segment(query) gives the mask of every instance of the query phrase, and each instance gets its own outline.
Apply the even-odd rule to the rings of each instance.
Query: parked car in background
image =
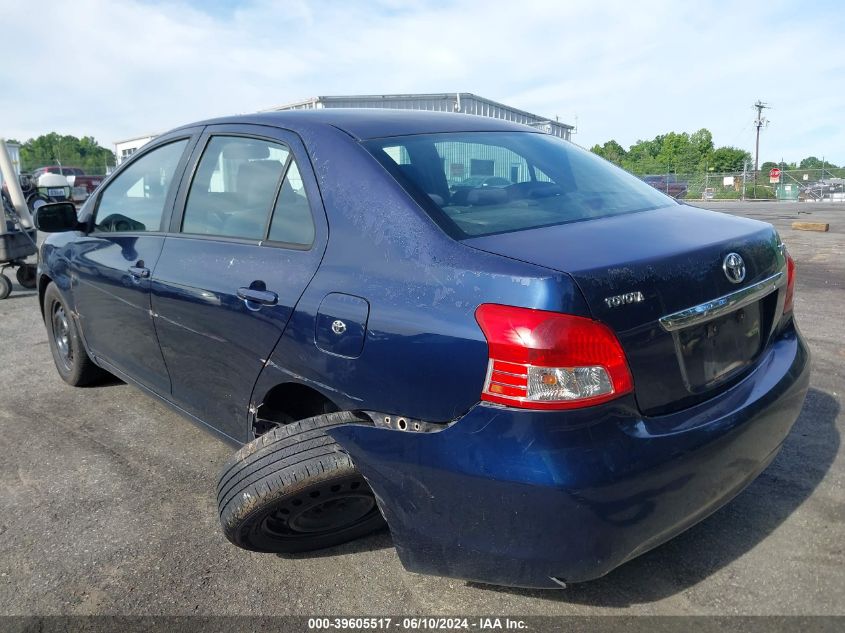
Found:
[[[845,179],[841,178],[829,178],[811,183],[802,187],[799,195],[801,200],[809,200],[836,199],[845,199]]]
[[[82,168],[56,165],[52,165],[50,166],[45,166],[37,168],[32,171],[32,176],[36,178],[43,174],[48,173],[59,174],[66,177],[86,175]]]
[[[71,195],[74,202],[82,202],[101,184],[105,177],[86,175],[84,171],[78,167],[74,167],[54,165],[37,168],[33,170],[32,175],[35,179],[44,174],[58,174],[66,177],[71,187],[72,192]]]
[[[492,118],[429,112],[331,109],[245,115],[191,124],[158,137],[117,168],[77,213],[67,202],[42,207],[37,228],[52,233],[41,246],[38,275],[39,299],[57,372],[70,385],[93,384],[108,372],[136,385],[239,448],[223,467],[218,482],[218,509],[225,537],[242,548],[265,552],[293,552],[335,545],[388,525],[402,563],[410,570],[506,585],[552,588],[597,577],[674,536],[726,504],[774,459],[801,410],[809,381],[809,354],[793,317],[795,265],[771,224],[681,205],[588,151],[532,128]],[[500,173],[518,162],[517,179],[506,186],[475,187],[466,198],[451,195],[446,169],[484,159]],[[174,459],[186,436],[173,428]]]
[[[648,175],[643,177],[642,180],[660,191],[676,199],[682,198],[686,196],[688,189],[688,182],[680,180],[674,175]]]

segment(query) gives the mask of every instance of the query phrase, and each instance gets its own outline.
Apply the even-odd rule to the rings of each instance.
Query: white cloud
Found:
[[[845,103],[840,38],[845,29],[845,14],[834,5],[805,8],[799,20],[792,3],[777,1],[749,3],[607,2],[331,2],[249,2],[233,8],[225,4],[146,3],[129,1],[75,0],[74,2],[2,3],[5,50],[12,52],[12,63],[0,71],[0,134],[21,139],[49,131],[94,135],[102,144],[208,117],[255,110],[320,94],[469,91],[537,113],[570,121],[578,114],[580,131],[575,140],[584,146],[614,138],[624,145],[668,131],[712,130],[717,143],[753,148],[752,104],[758,97],[772,103],[771,125],[763,134],[761,158],[795,160],[812,153],[845,164],[845,132],[840,122]]]

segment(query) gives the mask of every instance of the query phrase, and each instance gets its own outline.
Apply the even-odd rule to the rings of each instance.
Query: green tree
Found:
[[[728,146],[717,148],[714,152],[713,150],[710,166],[717,172],[742,171],[745,162],[751,160],[750,153],[739,148]]]
[[[656,158],[661,167],[661,172],[688,172],[694,170],[694,165],[690,164],[694,159],[689,140],[689,135],[686,133],[679,134],[674,132],[670,132],[663,136],[660,148]]]
[[[680,132],[671,132],[660,134],[649,140],[638,139],[626,152],[615,140],[593,146],[592,151],[620,165],[625,169],[637,175],[658,175],[672,173],[689,176],[707,171],[720,172],[741,172],[746,160],[752,169],[751,156],[746,150],[730,146],[715,147],[712,134],[708,129],[703,128],[693,133]],[[767,171],[773,167],[780,167],[780,163],[766,162],[760,167],[761,171]],[[784,169],[793,168],[795,165],[783,164]],[[817,160],[812,156],[804,161]]]
[[[832,168],[837,168],[835,165],[828,161],[821,160],[814,156],[810,156],[801,160],[798,166],[801,169],[811,169]]]
[[[698,163],[699,167],[704,167],[708,164],[715,149],[711,132],[705,128],[703,128],[690,135],[690,143],[695,153],[698,157]]]
[[[112,151],[99,145],[93,137],[87,136],[80,138],[69,135],[62,135],[52,132],[29,140],[21,145],[21,165],[22,171],[31,171],[41,166],[57,164],[82,168],[87,174],[103,174],[107,166],[115,165],[115,159]]]
[[[606,142],[601,146],[597,144],[592,147],[590,151],[617,165],[621,165],[627,153],[621,145],[614,140],[611,140]]]
[[[622,166],[627,170],[637,174],[652,174],[665,173],[665,166],[656,158],[662,149],[664,135],[658,135],[652,141],[644,140],[639,140],[630,147],[625,158],[623,159]]]

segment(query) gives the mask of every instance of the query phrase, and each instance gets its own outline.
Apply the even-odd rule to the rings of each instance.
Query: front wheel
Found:
[[[12,290],[12,282],[4,275],[0,273],[0,300],[7,298],[11,294]]]
[[[107,374],[90,359],[85,350],[76,325],[68,308],[54,283],[50,283],[46,288],[44,300],[44,315],[49,344],[58,372],[64,381],[73,386],[86,386],[102,380]]]
[[[338,412],[305,419],[271,430],[237,452],[225,464],[218,482],[218,503],[221,523],[225,537],[239,547],[253,551],[285,553],[299,552],[334,546],[363,536],[385,525],[372,491],[349,457],[325,432],[327,428],[349,423],[372,424],[368,419],[349,412]]]

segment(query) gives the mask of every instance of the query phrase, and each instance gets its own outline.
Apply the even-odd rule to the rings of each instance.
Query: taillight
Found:
[[[568,409],[588,406],[612,400],[633,390],[633,382],[624,353],[615,335],[607,326],[591,319],[559,313],[493,304],[483,304],[476,310],[476,318],[488,342],[489,352],[488,370],[481,399],[514,407],[537,409]]]
[[[783,313],[786,314],[792,312],[793,308],[795,277],[795,263],[793,259],[785,249],[784,250],[786,257],[787,277],[787,281],[784,304]]]

